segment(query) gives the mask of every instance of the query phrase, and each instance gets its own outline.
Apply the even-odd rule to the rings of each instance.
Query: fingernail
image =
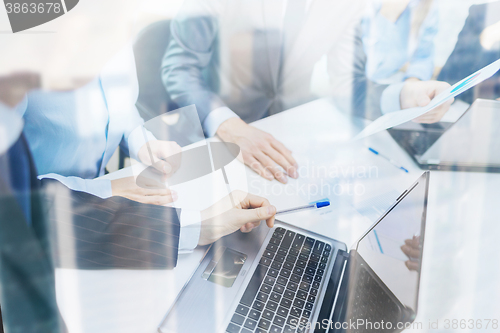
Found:
[[[285,184],[288,182],[287,178],[285,176],[281,176],[277,178],[279,179],[279,181]]]
[[[171,194],[171,196],[174,202],[175,201],[178,199],[178,195],[177,193],[172,191]]]
[[[292,169],[291,171],[291,175],[290,175],[291,177],[296,179],[297,177],[298,179],[298,173],[296,169]]]
[[[270,215],[275,215],[276,211],[276,207],[271,205],[272,206],[268,206],[267,208],[269,216]]]

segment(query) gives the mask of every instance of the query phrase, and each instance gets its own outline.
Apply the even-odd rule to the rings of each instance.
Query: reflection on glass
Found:
[[[409,193],[367,234],[360,241],[354,255],[350,270],[347,312],[347,320],[355,321],[361,319],[368,323],[391,323],[394,327],[398,324],[412,321],[416,315],[423,240],[422,231],[425,216],[426,198],[425,194],[426,188],[425,181],[421,179]],[[364,325],[361,329],[359,325],[355,331],[370,331],[371,326]],[[386,326],[380,326],[390,331],[395,331]]]
[[[226,249],[223,254],[212,273],[208,279],[210,281],[228,288],[232,286],[242,267],[247,257],[245,254],[230,249]]]
[[[413,236],[412,239],[406,239],[405,244],[401,246],[401,249],[405,255],[407,255],[409,260],[405,261],[406,266],[410,271],[412,270],[420,272],[421,259],[421,251],[420,236]]]

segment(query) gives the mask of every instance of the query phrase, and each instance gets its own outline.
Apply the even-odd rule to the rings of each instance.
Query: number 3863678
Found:
[[[8,14],[15,13],[55,13],[60,13],[62,9],[60,3],[4,3]]]

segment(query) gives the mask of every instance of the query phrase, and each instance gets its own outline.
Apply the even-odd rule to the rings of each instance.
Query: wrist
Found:
[[[232,141],[234,130],[237,127],[246,124],[244,121],[239,118],[234,117],[229,119],[228,119],[221,124],[218,128],[216,132],[219,137],[224,141]]]
[[[200,212],[200,219],[201,223],[203,223],[210,218],[210,211],[212,207],[209,207],[201,211]]]
[[[414,85],[414,80],[409,79],[405,81],[401,89],[400,94],[399,103],[400,101],[400,108],[401,110],[406,109],[411,107],[411,93],[415,84]]]
[[[111,190],[112,196],[116,196],[118,195],[117,186],[117,180],[111,180],[110,182],[111,186]]]
[[[201,246],[206,245],[211,243],[210,240],[212,236],[210,232],[210,228],[207,228],[207,224],[211,214],[210,215],[211,207],[204,209],[200,213],[200,234],[198,242],[198,245]]]
[[[210,223],[210,220],[203,220],[202,218],[200,225],[200,232],[198,242],[198,246],[202,246],[213,243],[214,242],[218,239],[215,234],[214,231],[215,226]]]
[[[229,207],[225,205],[214,205],[216,206],[211,206],[200,212],[200,235],[198,245],[205,245],[210,244],[216,241],[222,237],[230,233],[228,230],[228,218],[225,213]]]

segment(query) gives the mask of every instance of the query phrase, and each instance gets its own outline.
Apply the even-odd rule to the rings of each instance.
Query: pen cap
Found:
[[[326,207],[330,205],[330,202],[328,201],[324,201],[322,202],[318,202],[316,203],[316,207],[319,208]]]

